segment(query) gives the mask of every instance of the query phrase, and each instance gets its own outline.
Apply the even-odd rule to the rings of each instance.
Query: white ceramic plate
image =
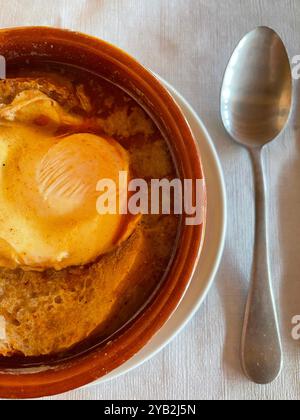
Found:
[[[187,324],[192,318],[200,307],[210,288],[219,267],[224,247],[227,217],[226,212],[226,194],[224,180],[221,166],[211,139],[204,125],[196,113],[183,97],[171,86],[166,81],[162,80],[175,99],[182,109],[186,117],[199,144],[206,179],[208,195],[208,213],[207,228],[204,245],[199,264],[188,290],[178,308],[169,320],[163,327],[143,349],[128,361],[124,364],[96,382],[89,385],[92,386],[113,379],[130,371],[136,368],[153,357],[165,347]]]

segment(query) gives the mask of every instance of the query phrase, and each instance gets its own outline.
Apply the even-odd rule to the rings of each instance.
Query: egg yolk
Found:
[[[111,179],[118,185],[119,172],[129,172],[129,155],[116,141],[92,134],[84,133],[73,134],[62,137],[56,137],[53,130],[44,129],[33,123],[42,115],[50,121],[49,128],[63,121],[74,122],[77,117],[67,115],[56,102],[39,92],[30,92],[19,97],[10,105],[0,110],[0,266],[11,268],[21,267],[26,270],[43,270],[51,268],[58,270],[74,265],[82,265],[91,262],[101,255],[108,252],[129,236],[136,227],[138,219],[132,220],[123,214],[98,214],[97,209],[97,183],[103,179]],[[125,197],[124,191],[117,190],[118,198]]]

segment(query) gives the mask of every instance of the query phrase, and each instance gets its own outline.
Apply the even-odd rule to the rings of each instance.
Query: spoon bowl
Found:
[[[285,126],[289,117],[292,103],[292,80],[290,64],[286,49],[281,39],[272,29],[265,27],[259,27],[244,37],[235,50],[228,65],[225,75],[221,95],[221,114],[225,128],[234,140],[248,147],[261,147],[273,140],[279,135]]]

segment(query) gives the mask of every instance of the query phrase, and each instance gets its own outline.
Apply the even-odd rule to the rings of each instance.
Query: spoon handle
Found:
[[[256,212],[255,235],[255,243],[253,267],[251,286],[246,309],[242,341],[242,361],[244,370],[249,379],[259,384],[266,384],[271,382],[279,376],[282,366],[282,351],[279,330],[272,289],[269,265],[267,224],[266,205],[266,186],[264,168],[262,157],[262,149],[253,149],[252,156],[254,171],[256,196],[255,201]]]

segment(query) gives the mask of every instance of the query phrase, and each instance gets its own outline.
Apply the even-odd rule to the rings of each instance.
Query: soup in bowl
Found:
[[[179,304],[188,286],[200,255],[205,230],[206,198],[200,155],[190,129],[179,107],[161,84],[152,74],[124,52],[100,40],[65,30],[46,28],[18,28],[0,31],[0,53],[6,60],[6,78],[0,81],[0,367],[0,397],[36,397],[60,393],[86,384],[103,376],[127,360],[143,347],[168,319]],[[190,210],[199,198],[198,184],[201,182],[201,220],[192,224]],[[189,186],[190,206],[186,205],[180,184]],[[159,202],[163,185],[170,194],[167,200]]]

